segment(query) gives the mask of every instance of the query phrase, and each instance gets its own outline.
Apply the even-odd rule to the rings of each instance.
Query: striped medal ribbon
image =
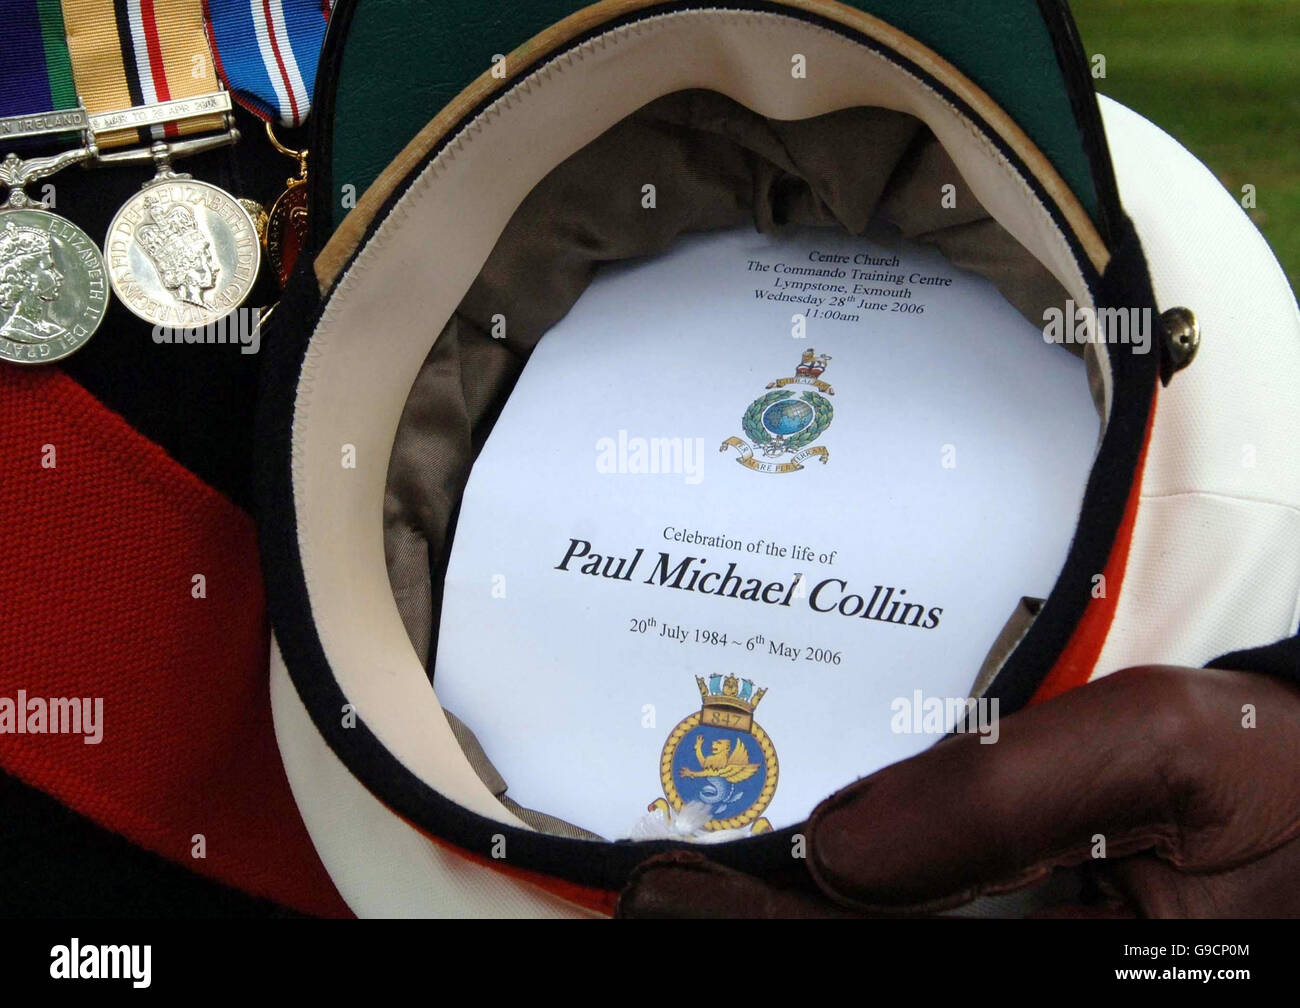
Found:
[[[7,142],[15,138],[62,133],[76,134],[86,127],[84,112],[79,106],[73,81],[59,0],[3,0],[0,4],[0,137]]]
[[[62,0],[63,11],[77,90],[89,114],[99,149],[103,150],[227,129],[224,113],[229,109],[229,96],[221,90],[207,43],[200,0]]]
[[[220,76],[239,103],[266,121],[276,120],[285,127],[302,126],[310,110],[313,88],[331,5],[325,0],[205,0],[209,36]]]
[[[42,364],[65,358],[83,345],[101,324],[109,301],[104,259],[93,241],[77,226],[52,211],[57,201],[55,187],[48,183],[36,200],[23,187],[91,157],[86,112],[77,104],[59,0],[0,0],[0,140],[7,152],[0,166],[0,185],[9,190],[0,210],[0,361],[21,364]],[[38,149],[63,148],[57,153],[37,156]]]
[[[280,285],[283,289],[306,239],[309,217],[307,202],[307,150],[289,150],[275,137],[273,122],[292,128],[302,125],[308,115],[325,32],[332,7],[330,0],[204,0],[209,34],[219,74],[239,103],[266,121],[267,136],[276,150],[297,160],[298,174],[285,179],[285,188],[272,205],[262,233],[264,246]]]
[[[153,163],[157,174],[113,216],[104,246],[112,290],[129,310],[155,326],[155,340],[169,343],[187,331],[220,323],[243,304],[257,277],[261,258],[260,239],[253,219],[242,202],[220,188],[173,170],[171,159],[237,142],[229,94],[220,84],[208,42],[201,0],[62,0],[75,85],[88,114],[100,164]]]

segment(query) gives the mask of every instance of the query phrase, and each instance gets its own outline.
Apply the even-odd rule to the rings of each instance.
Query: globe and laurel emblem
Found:
[[[786,473],[801,470],[806,459],[817,457],[824,465],[830,457],[826,447],[815,444],[833,421],[834,409],[829,397],[834,394],[833,387],[820,379],[832,357],[828,354],[818,355],[814,349],[805,350],[793,376],[777,379],[767,385],[770,390],[753,401],[742,416],[742,427],[748,441],[732,436],[722,443],[720,451],[736,448],[738,463],[754,471],[772,473]]]

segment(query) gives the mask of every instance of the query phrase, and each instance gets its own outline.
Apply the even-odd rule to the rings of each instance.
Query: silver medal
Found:
[[[261,246],[254,223],[237,199],[216,186],[166,170],[123,205],[110,224],[105,244],[109,278],[114,293],[135,315],[157,326],[191,328],[217,322],[244,302],[256,280],[260,266]]]
[[[78,226],[46,209],[23,192],[22,185],[85,157],[85,151],[25,161],[11,154],[0,165],[0,183],[11,187],[7,203],[0,207],[0,360],[21,364],[42,364],[57,361],[78,350],[93,334],[105,316],[108,300],[108,283],[104,260],[95,244]]]

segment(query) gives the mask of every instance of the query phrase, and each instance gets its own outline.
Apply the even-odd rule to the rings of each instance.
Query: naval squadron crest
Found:
[[[816,456],[824,465],[829,459],[828,448],[815,443],[831,424],[834,412],[830,397],[835,390],[820,378],[831,359],[830,354],[819,354],[810,348],[805,350],[793,376],[776,379],[766,386],[769,391],[755,399],[746,410],[741,421],[747,440],[734,436],[725,440],[719,450],[736,449],[738,463],[754,471],[770,473],[788,473],[802,469],[805,460]]]
[[[678,818],[685,808],[697,811],[700,832],[746,830],[753,835],[771,830],[771,824],[760,816],[770,803],[777,785],[779,768],[775,748],[765,731],[754,720],[754,712],[767,689],[755,689],[752,680],[714,674],[705,679],[696,675],[702,708],[676,724],[661,752],[660,775],[664,796],[649,804],[648,811],[662,815],[666,821]]]

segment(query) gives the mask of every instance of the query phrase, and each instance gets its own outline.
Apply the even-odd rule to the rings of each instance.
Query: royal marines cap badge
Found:
[[[669,735],[661,753],[660,774],[665,797],[653,801],[647,809],[671,821],[687,806],[708,811],[700,829],[709,832],[744,829],[754,834],[770,831],[772,825],[761,814],[771,802],[778,782],[778,759],[773,743],[752,716],[767,689],[756,689],[750,680],[716,674],[707,679],[696,677],[702,701],[701,710],[680,721]]]
[[[770,391],[754,400],[742,416],[742,426],[749,441],[733,436],[723,442],[719,450],[725,452],[728,447],[737,449],[739,463],[753,471],[771,473],[787,473],[803,469],[802,461],[815,456],[824,464],[829,460],[827,447],[813,444],[832,423],[834,408],[827,397],[834,394],[833,387],[819,379],[832,357],[809,348],[805,350],[793,376],[776,379],[766,386]],[[802,391],[791,389],[792,385],[813,386]]]

